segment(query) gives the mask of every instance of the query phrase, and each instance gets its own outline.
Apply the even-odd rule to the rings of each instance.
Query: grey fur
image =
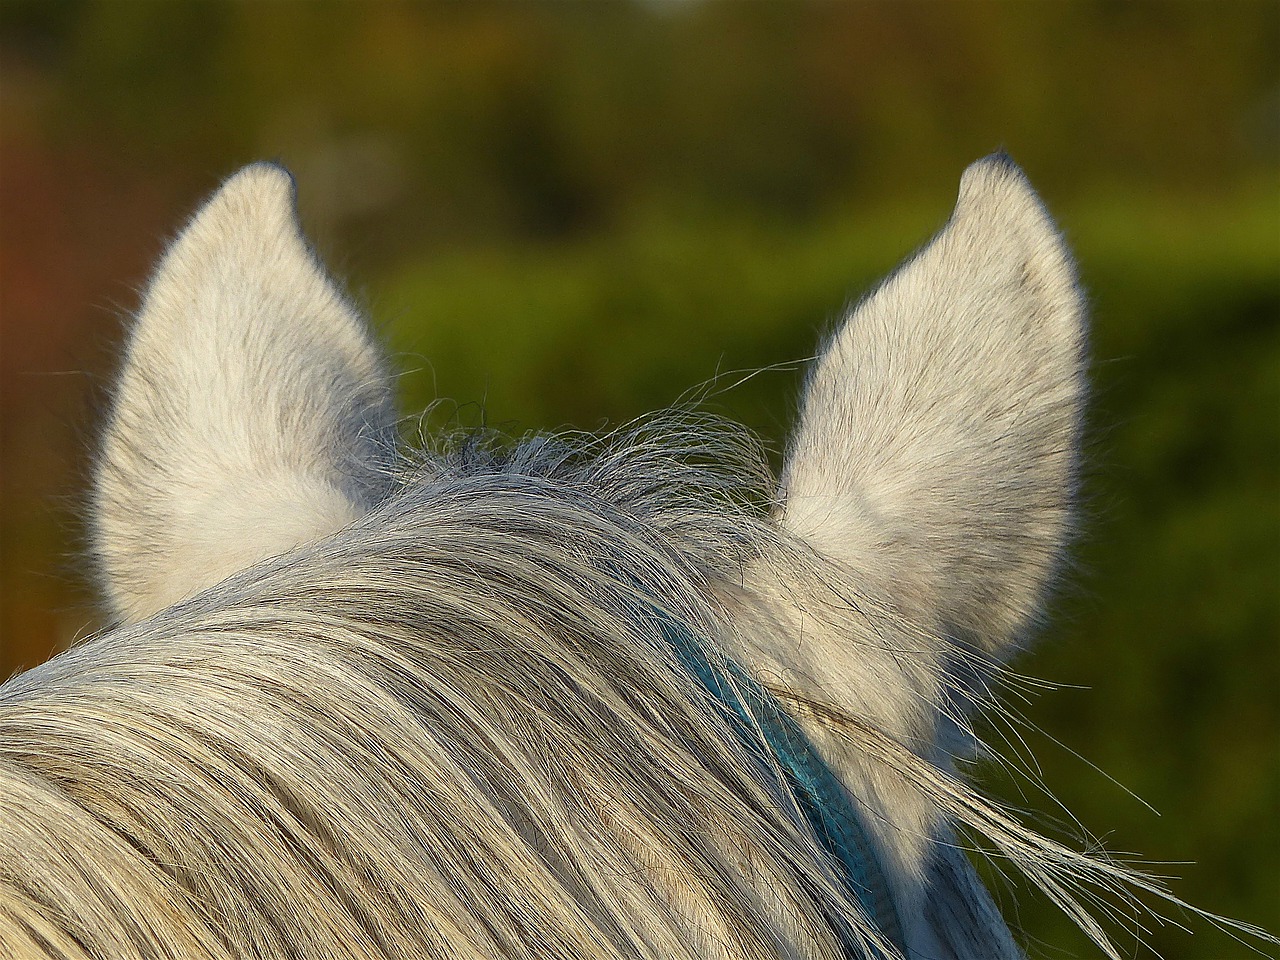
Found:
[[[534,437],[509,447],[469,438],[411,459],[388,452],[385,380],[367,333],[310,256],[293,219],[290,181],[275,167],[242,171],[201,211],[161,265],[136,326],[100,462],[95,521],[109,599],[123,623],[0,687],[0,958],[687,958],[837,960],[850,940],[870,956],[893,956],[803,819],[766,749],[732,730],[724,709],[678,662],[659,628],[659,614],[755,672],[805,728],[870,824],[916,960],[1015,958],[1021,953],[955,838],[973,830],[1065,908],[1110,957],[1119,955],[1088,911],[1091,885],[1131,903],[1130,889],[1162,890],[1138,872],[1042,839],[954,775],[953,756],[971,748],[970,716],[1038,606],[1066,533],[1078,432],[1082,314],[1065,250],[1017,168],[992,159],[968,172],[958,216],[931,247],[856,312],[816,370],[782,490],[746,432],[684,410],[602,437]],[[919,337],[941,336],[998,367],[1002,336],[1038,362],[987,372],[990,406],[975,407],[968,375],[893,383],[900,359],[933,370]],[[901,335],[875,305],[888,295],[912,309],[920,294],[945,308],[939,334]],[[851,351],[871,317],[900,357],[850,381]],[[1028,288],[1016,264],[1031,255],[1048,274]],[[937,287],[939,277],[973,281],[980,297]]]

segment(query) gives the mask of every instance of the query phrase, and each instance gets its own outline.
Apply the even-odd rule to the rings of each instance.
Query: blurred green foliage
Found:
[[[44,655],[88,618],[73,579],[61,575],[88,443],[69,428],[101,388],[51,371],[87,370],[100,385],[112,367],[103,304],[131,304],[163,237],[203,193],[240,162],[278,156],[297,173],[304,221],[390,338],[408,411],[440,399],[425,425],[486,423],[510,431],[620,421],[675,401],[700,385],[707,406],[752,425],[780,450],[798,394],[802,360],[844,308],[944,221],[963,165],[1002,145],[1025,167],[1068,233],[1094,306],[1094,386],[1079,556],[1038,650],[1017,668],[1069,686],[1018,706],[1035,729],[992,728],[991,739],[1040,773],[1062,803],[1115,848],[1166,859],[1195,858],[1176,890],[1192,903],[1280,930],[1280,185],[1280,6],[1273,3],[688,3],[502,4],[0,1],[0,320],[4,334],[0,673]],[[1019,921],[1045,957],[1091,954],[1047,905],[1020,899]],[[1241,957],[1245,948],[1194,920],[1195,938],[1161,927],[1147,938],[1165,957]],[[984,769],[1006,797],[1054,817],[1057,807],[1026,778]],[[1161,810],[1159,819],[1070,752],[1081,754]]]

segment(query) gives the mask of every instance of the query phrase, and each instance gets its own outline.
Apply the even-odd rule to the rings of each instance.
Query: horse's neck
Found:
[[[814,747],[852,795],[890,888],[910,957],[926,960],[1013,960],[1024,956],[928,791],[857,743],[857,731],[804,706],[806,701],[835,708],[926,761],[950,771],[950,760],[937,745],[942,718],[941,646],[931,651],[928,637],[905,626],[907,621],[886,611],[866,610],[863,625],[825,622],[829,599],[817,595],[794,603],[806,591],[789,582],[782,590],[776,567],[760,566],[749,572],[742,586],[722,588],[719,600],[731,608],[738,631],[724,639],[725,651],[771,688],[796,697],[788,706]]]

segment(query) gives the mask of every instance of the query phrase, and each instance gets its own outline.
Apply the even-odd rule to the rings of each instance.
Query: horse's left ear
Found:
[[[1070,532],[1084,388],[1085,311],[1071,258],[1052,221],[1022,173],[1007,157],[997,155],[975,163],[963,175],[958,203],[950,221],[928,246],[901,267],[853,311],[812,370],[782,484],[782,523],[822,552],[859,570],[892,592],[903,606],[934,620],[936,628],[996,656],[1024,635],[1040,606]]]
[[[370,508],[387,483],[395,416],[381,359],[361,319],[324,272],[302,236],[296,218],[292,177],[278,165],[256,164],[239,171],[200,209],[165,254],[148,288],[131,335],[97,469],[93,523],[95,545],[114,612],[123,619],[138,619],[196,592],[257,561],[333,532]]]

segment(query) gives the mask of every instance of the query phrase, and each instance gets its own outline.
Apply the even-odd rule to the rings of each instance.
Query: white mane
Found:
[[[387,374],[363,322],[323,272],[298,229],[288,174],[263,163],[240,171],[196,214],[160,264],[136,321],[99,461],[93,519],[104,587],[119,625],[0,687],[0,957],[435,958],[827,958],[908,956],[920,960],[997,960],[1022,954],[957,839],[975,833],[1061,905],[1110,957],[1120,956],[1088,909],[1133,908],[1132,889],[1164,894],[1143,874],[1042,838],[965,783],[954,765],[974,750],[971,713],[988,708],[1005,659],[1028,637],[1070,535],[1083,387],[1085,314],[1067,251],[1020,170],[997,156],[967,170],[954,217],[929,245],[854,309],[814,367],[780,484],[745,431],[684,410],[599,438],[535,437],[505,448],[472,438],[414,456],[397,451]],[[785,706],[849,793],[903,929],[899,945],[873,924],[762,738],[746,734],[673,652],[665,622],[706,644],[716,662],[744,669]]]

